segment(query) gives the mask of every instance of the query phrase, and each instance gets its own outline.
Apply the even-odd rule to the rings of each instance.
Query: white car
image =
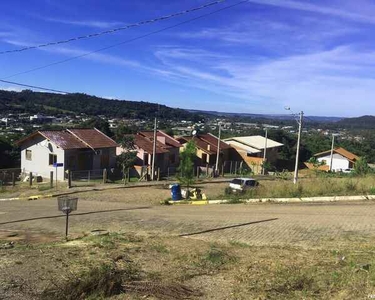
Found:
[[[344,173],[351,173],[355,170],[351,168],[347,168],[349,169],[342,169],[341,172]]]
[[[229,186],[232,190],[237,191],[245,191],[245,190],[257,187],[260,184],[255,179],[251,178],[235,178],[230,182]]]

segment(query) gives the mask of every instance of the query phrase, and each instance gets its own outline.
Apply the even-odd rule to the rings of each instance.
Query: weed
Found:
[[[150,248],[155,251],[159,253],[165,253],[163,254],[169,253],[169,250],[165,245],[161,244],[155,244],[150,247]]]
[[[202,256],[200,262],[200,266],[205,269],[215,269],[235,260],[235,258],[230,256],[227,252],[222,249],[219,248],[215,245],[211,245],[209,250]]]
[[[349,180],[345,182],[344,186],[346,191],[348,192],[352,192],[357,190],[357,183],[356,183],[351,180]]]
[[[368,194],[373,195],[375,195],[375,187],[373,186],[369,189]]]
[[[52,187],[48,184],[49,185],[44,184],[42,185],[38,185],[38,191],[44,191],[52,189],[50,188]]]
[[[249,248],[250,246],[249,244],[234,240],[232,240],[228,243],[231,243],[229,244],[236,247],[245,248]]]
[[[55,299],[60,300],[64,299],[68,300],[85,299],[91,296],[91,299],[98,299],[118,294],[122,291],[122,284],[123,274],[110,265],[102,265],[102,266],[93,268],[88,271],[83,273],[76,277],[73,274],[71,278],[60,286],[55,283],[54,282],[55,288],[46,289],[41,296],[42,299]]]

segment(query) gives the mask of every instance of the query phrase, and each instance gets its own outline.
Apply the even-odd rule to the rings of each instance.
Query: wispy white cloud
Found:
[[[296,109],[302,109],[312,114],[323,115],[331,114],[338,115],[355,115],[367,110],[375,110],[375,103],[371,100],[375,91],[375,76],[372,71],[375,65],[375,52],[359,52],[349,46],[312,54],[291,56],[283,59],[270,59],[264,62],[255,64],[251,61],[222,58],[218,60],[208,68],[205,60],[203,64],[205,68],[193,68],[184,60],[174,58],[174,54],[168,59],[168,48],[163,55],[163,63],[170,72],[167,76],[167,80],[172,80],[184,85],[191,86],[216,93],[218,98],[216,109],[267,112],[279,113],[285,105],[290,105]],[[219,99],[225,99],[225,95],[239,99],[239,101],[231,105],[227,103],[221,103]],[[219,71],[225,71],[226,75],[222,75]],[[360,101],[362,105],[354,105]],[[232,105],[236,109],[229,109]]]
[[[360,32],[360,29],[355,26],[346,24],[339,21],[303,16],[298,16],[294,18],[292,23],[270,20],[265,17],[261,19],[259,16],[243,21],[237,21],[228,26],[208,27],[198,31],[183,32],[177,37],[204,41],[213,41],[226,48],[233,47],[240,47],[239,52],[247,47],[250,53],[254,52],[250,47],[267,50],[267,52],[282,54],[289,54],[295,52],[314,52],[318,50],[324,49],[326,44],[330,44],[337,39]]]
[[[303,2],[288,0],[249,0],[250,2],[262,5],[267,5],[291,9],[329,15],[346,19],[358,22],[367,23],[371,24],[375,23],[375,8],[374,4],[368,1],[359,1],[362,3],[358,3],[358,1],[353,1],[352,5],[344,5],[345,1],[340,1],[336,2],[336,7],[334,1],[326,3],[313,3],[305,1]],[[348,9],[343,9],[344,6]],[[359,9],[358,7],[363,7]]]
[[[105,29],[124,25],[124,23],[111,21],[88,20],[71,20],[67,19],[51,18],[44,18],[42,19],[49,22],[53,22],[62,24],[78,26],[89,27]]]

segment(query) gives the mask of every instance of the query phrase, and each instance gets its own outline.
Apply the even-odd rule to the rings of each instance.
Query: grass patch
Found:
[[[41,185],[38,185],[38,191],[45,191],[53,189],[53,188],[50,187],[50,184],[45,184]]]
[[[230,255],[227,251],[223,249],[218,247],[217,245],[211,245],[210,247],[204,254],[201,258],[199,263],[201,268],[212,269],[216,269],[227,264],[228,263],[233,262],[235,261],[235,257]]]
[[[249,248],[250,246],[249,244],[234,240],[232,240],[228,243],[232,246],[242,248]]]
[[[164,245],[162,244],[154,244],[150,246],[150,250],[151,249],[159,253],[161,253],[166,254],[170,252],[168,248]]]
[[[264,182],[256,188],[250,189],[242,193],[233,193],[226,190],[224,195],[219,198],[229,200],[229,203],[241,203],[240,199],[254,199],[261,198],[265,199],[270,198],[296,198],[307,197],[330,196],[339,196],[362,195],[375,194],[375,189],[374,184],[375,180],[375,176],[369,175],[370,176],[358,177],[345,177],[341,178],[333,177],[322,177],[301,179],[297,185],[290,181],[277,180]]]

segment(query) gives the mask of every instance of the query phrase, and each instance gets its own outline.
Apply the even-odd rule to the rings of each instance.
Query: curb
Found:
[[[371,200],[375,200],[375,195],[363,195],[359,196],[342,196],[320,197],[313,197],[291,198],[270,198],[248,199],[239,199],[240,203],[263,203],[267,202],[282,203],[296,203],[319,202],[326,202],[349,201],[358,201]],[[223,204],[232,202],[228,200],[222,199],[224,200],[216,200],[194,201],[168,201],[169,204],[176,205],[180,205],[187,204],[194,205],[217,204]]]
[[[41,198],[48,198],[55,197],[55,195],[49,194],[45,195],[36,195],[25,197],[9,198],[0,199],[0,201],[11,201],[20,200],[24,200],[28,201],[37,200]]]

